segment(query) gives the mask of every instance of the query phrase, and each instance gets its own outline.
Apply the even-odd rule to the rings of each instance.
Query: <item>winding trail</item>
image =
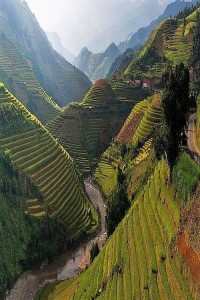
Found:
[[[199,165],[200,163],[200,152],[197,147],[195,141],[195,124],[196,114],[194,114],[189,118],[188,131],[188,147],[192,154],[193,154],[195,160]]]
[[[82,245],[77,249],[72,251],[68,251],[60,256],[53,262],[46,266],[42,272],[38,269],[25,272],[21,275],[11,290],[6,292],[4,299],[7,300],[33,300],[36,293],[40,288],[49,283],[74,277],[78,274],[80,270],[84,269],[90,262],[90,250],[94,242],[98,242],[101,248],[105,242],[107,237],[105,222],[106,208],[101,194],[98,188],[94,185],[90,179],[85,180],[85,188],[88,195],[95,208],[99,210],[101,218],[101,231],[94,237]]]

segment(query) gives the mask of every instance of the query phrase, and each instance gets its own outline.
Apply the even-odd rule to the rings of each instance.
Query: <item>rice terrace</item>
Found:
[[[67,1],[61,0],[56,4],[50,0],[0,0],[0,299],[7,300],[200,300],[200,3],[195,0],[163,0]]]

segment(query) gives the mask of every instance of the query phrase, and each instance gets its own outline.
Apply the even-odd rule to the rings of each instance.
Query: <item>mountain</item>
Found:
[[[120,54],[119,50],[118,49],[114,43],[113,43],[102,53],[98,53],[94,54],[86,48],[83,48],[81,52],[77,58],[76,57],[75,63],[76,67],[83,71],[92,81],[94,81],[101,78],[105,78],[113,62]]]
[[[1,178],[0,183],[0,209],[1,213],[0,228],[1,243],[0,250],[0,296],[6,288],[11,286],[24,269],[25,270],[35,264],[41,264],[46,258],[50,259],[61,251],[69,239],[73,239],[74,236],[79,237],[83,234],[95,232],[97,224],[97,216],[84,191],[73,161],[67,152],[53,138],[42,124],[7,90],[3,84],[0,84],[0,174]],[[88,215],[88,209],[92,211]],[[5,234],[6,229],[8,234]]]
[[[128,40],[121,42],[118,46],[119,50],[122,52],[129,48],[133,48],[137,46],[138,45],[143,45],[146,41],[150,35],[153,29],[162,21],[170,17],[170,16],[173,17],[177,15],[179,11],[183,10],[186,6],[190,6],[196,3],[197,1],[198,0],[194,0],[190,2],[188,1],[176,0],[168,5],[163,13],[156,19],[150,23],[150,25],[141,28],[133,34],[134,33],[130,34]]]
[[[193,43],[195,36],[198,23],[197,16],[194,11],[193,7],[186,9],[186,14],[188,10],[191,13],[188,17],[187,13],[184,18],[168,18],[167,20],[163,21],[155,28],[147,41],[142,49],[139,53],[137,58],[132,61],[124,73],[126,77],[135,77],[148,79],[152,81],[152,84],[159,82],[166,68],[167,64],[172,64],[174,65],[182,62],[186,65],[192,67],[191,62],[192,62],[193,48]]]
[[[130,58],[131,50],[136,51],[143,45],[148,38],[154,28],[162,21],[166,19],[171,16],[175,16],[176,14],[187,6],[190,6],[194,3],[196,3],[196,0],[189,2],[178,0],[168,5],[162,15],[157,18],[156,20],[152,21],[150,25],[146,27],[140,28],[136,33],[131,35],[130,39],[124,42],[122,42],[117,46],[111,43],[113,49],[110,58],[107,59],[106,54],[110,47],[103,53],[94,54],[86,48],[83,48],[81,52],[75,61],[75,65],[81,70],[93,81],[99,78],[108,76],[112,74],[120,65],[123,60],[125,65]],[[155,5],[152,3],[148,3],[144,2],[146,3],[146,7],[145,12],[147,8],[148,10],[148,5]],[[105,64],[105,56],[107,61]],[[111,68],[108,71],[108,66]],[[114,49],[114,45],[115,47],[115,52]]]
[[[68,106],[61,115],[57,117],[47,124],[46,126],[50,133],[56,138],[58,138],[63,147],[67,150],[74,159],[80,172],[85,175],[90,174],[91,170],[96,164],[100,156],[109,145],[112,139],[117,133],[131,109],[133,103],[136,103],[142,99],[142,92],[138,93],[137,89],[127,87],[126,95],[121,96],[120,92],[123,88],[118,85],[113,85],[113,88],[105,79],[101,79],[95,82],[80,104],[74,103]]]
[[[172,174],[165,158],[158,160],[155,154],[152,133],[160,126],[162,119],[160,103],[160,95],[156,94],[136,105],[124,125],[123,132],[127,130],[130,123],[136,124],[132,131],[132,139],[128,141],[128,147],[124,156],[123,151],[124,136],[120,135],[120,144],[118,140],[110,146],[103,155],[94,175],[97,182],[100,186],[105,195],[111,195],[119,183],[117,179],[120,166],[123,166],[128,197],[131,199],[132,204],[126,215],[119,224],[89,268],[78,277],[45,287],[40,292],[37,299],[60,299],[66,295],[68,299],[112,299],[160,299],[178,299],[191,300],[198,299],[199,274],[198,270],[200,263],[198,258],[199,248],[199,226],[195,220],[195,209],[199,207],[198,200],[200,196],[199,181],[200,172],[199,167],[187,153],[180,154]],[[191,190],[185,203],[181,195],[192,185],[194,194]],[[188,178],[194,178],[192,182]],[[184,221],[181,219],[184,214]]]
[[[84,74],[69,63],[57,53],[52,47],[45,34],[40,27],[37,21],[25,1],[15,0],[0,0],[0,31],[1,35],[5,36],[23,57],[32,70],[39,83],[47,93],[50,96],[58,103],[63,106],[74,100],[80,100],[88,90],[91,84],[88,78]],[[17,92],[20,88],[17,82],[14,90],[11,85],[8,85],[12,92],[18,96]],[[4,72],[10,77],[10,70],[5,68]],[[4,77],[0,77],[0,80],[4,81]],[[13,57],[13,63],[15,63],[15,57]]]
[[[69,63],[73,64],[75,59],[75,56],[63,46],[61,40],[59,36],[56,32],[46,32],[47,36],[47,37],[55,50],[66,59]]]
[[[194,300],[199,299],[200,265],[199,219],[200,179],[199,157],[200,125],[200,100],[198,95],[195,115],[189,104],[189,85],[196,85],[196,92],[199,87],[199,83],[193,75],[189,81],[189,70],[179,63],[183,62],[190,67],[190,73],[195,71],[199,74],[199,69],[194,71],[193,60],[196,64],[195,68],[199,68],[200,26],[200,9],[196,7],[182,11],[177,18],[170,18],[160,23],[152,33],[148,41],[127,69],[124,77],[111,79],[117,84],[129,85],[134,77],[149,78],[153,76],[161,76],[168,61],[172,66],[165,75],[165,89],[163,93],[157,92],[135,105],[115,139],[101,156],[93,176],[94,180],[99,186],[106,200],[107,210],[107,229],[112,229],[109,238],[89,266],[77,277],[57,283],[47,285],[38,294],[38,300],[52,299],[56,300],[64,298],[77,300],[82,299],[143,299],[154,300],[173,299]],[[177,134],[182,137],[182,131],[178,132],[181,118],[184,114],[186,103],[189,111],[185,116],[185,124],[189,123],[187,135],[189,139],[185,145],[182,140],[178,145],[178,151],[176,159],[172,166],[168,153],[170,145]],[[168,108],[167,120],[172,113],[174,118],[168,141],[162,140],[163,136],[167,137],[169,133],[170,121],[166,121],[166,104]],[[92,106],[92,98],[99,93],[94,89],[86,96],[85,103]],[[130,207],[122,216],[123,204],[128,202]],[[102,86],[108,86],[98,81],[97,87]],[[95,99],[97,103],[103,102],[100,96],[99,101]],[[182,89],[177,87],[182,81]],[[185,100],[183,94],[188,96]],[[182,107],[179,109],[177,103]],[[174,106],[178,108],[173,111]]]
[[[125,52],[117,57],[112,64],[109,71],[107,75],[107,78],[109,78],[116,70],[123,73],[131,62],[133,61],[136,54],[134,50],[130,48],[128,48]],[[133,49],[138,50],[139,50],[139,47],[136,47]]]

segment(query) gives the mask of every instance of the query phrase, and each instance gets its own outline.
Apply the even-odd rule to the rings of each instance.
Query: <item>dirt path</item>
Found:
[[[105,225],[105,221],[106,209],[103,199],[99,190],[89,179],[85,181],[85,185],[86,191],[91,201],[97,210],[98,207],[100,213],[101,219],[101,231],[97,235],[77,249],[72,251],[68,251],[60,256],[52,263],[46,266],[42,272],[39,270],[31,270],[23,273],[19,278],[12,289],[6,293],[4,299],[9,300],[33,300],[36,293],[41,287],[48,283],[54,282],[60,280],[71,278],[77,275],[80,270],[85,268],[90,261],[90,250],[93,243],[97,241],[100,246],[102,246],[106,240],[107,236]]]
[[[194,114],[190,117],[189,121],[188,130],[188,145],[189,149],[193,154],[195,160],[199,165],[200,163],[200,152],[196,145],[195,140],[195,124],[196,114]]]

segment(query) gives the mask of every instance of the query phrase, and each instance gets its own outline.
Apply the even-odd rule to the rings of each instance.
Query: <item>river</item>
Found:
[[[80,270],[85,268],[87,264],[89,264],[90,259],[90,255],[89,255],[92,244],[97,241],[100,247],[103,245],[107,237],[105,223],[106,208],[101,194],[98,188],[97,188],[89,179],[85,181],[85,185],[86,191],[91,201],[96,209],[99,208],[101,219],[101,229],[100,233],[87,242],[77,249],[72,251],[68,251],[59,256],[55,261],[46,266],[42,272],[40,269],[36,270],[32,270],[24,272],[19,278],[11,290],[6,292],[4,299],[7,300],[33,300],[35,295],[38,290],[46,284],[59,280],[67,279],[76,276]]]

